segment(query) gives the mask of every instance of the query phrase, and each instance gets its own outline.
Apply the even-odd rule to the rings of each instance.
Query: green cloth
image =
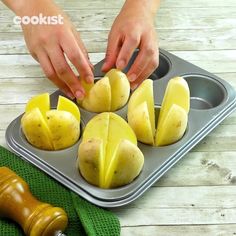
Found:
[[[113,236],[120,235],[120,226],[118,218],[111,212],[98,207],[88,202],[77,195],[29,163],[24,161],[19,157],[0,146],[0,166],[6,166],[15,172],[29,184],[32,194],[40,200],[40,201],[50,203],[51,205],[63,208],[68,213],[69,223],[67,229],[64,233],[68,236],[88,235],[91,236]],[[19,236],[24,235],[21,228],[11,220],[0,218],[0,236]]]

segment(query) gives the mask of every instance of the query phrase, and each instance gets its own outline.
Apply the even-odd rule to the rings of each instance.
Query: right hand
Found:
[[[63,24],[52,25],[40,24],[36,25],[30,24],[26,25],[22,25],[23,32],[27,46],[31,54],[40,64],[46,76],[70,98],[74,98],[83,99],[85,92],[80,81],[67,62],[66,57],[70,60],[80,74],[80,78],[84,79],[88,83],[92,83],[94,78],[93,75],[93,67],[89,60],[87,52],[78,32],[77,31],[63,11],[50,0],[41,0],[39,1],[27,1],[24,7],[20,13],[20,16],[31,16],[35,15],[38,16],[41,12],[43,16],[56,16],[60,15],[63,16]]]

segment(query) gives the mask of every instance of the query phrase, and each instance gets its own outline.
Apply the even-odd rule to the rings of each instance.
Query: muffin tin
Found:
[[[177,76],[183,76],[189,85],[191,98],[191,106],[187,130],[181,140],[171,145],[162,147],[152,147],[138,142],[138,145],[145,157],[145,161],[143,169],[139,176],[131,183],[122,187],[114,189],[102,189],[89,184],[85,181],[76,168],[76,163],[78,147],[81,139],[72,147],[58,151],[45,151],[35,148],[28,143],[22,133],[20,123],[21,116],[17,117],[8,127],[6,133],[6,141],[10,148],[22,158],[36,166],[87,200],[99,206],[106,207],[118,207],[129,203],[136,199],[141,195],[156,181],[214,128],[236,108],[236,94],[232,86],[225,81],[210,73],[198,67],[183,60],[164,50],[160,50],[160,65],[154,73],[149,77],[154,81],[154,91],[155,107],[157,114],[161,104],[166,86],[170,78]],[[97,114],[80,109],[82,122],[81,123],[82,129],[91,118]],[[52,107],[56,106],[60,92],[58,90],[50,96]],[[95,76],[98,77],[104,76],[100,69],[103,61],[95,65]],[[127,105],[115,112],[125,119],[127,114]],[[138,52],[136,51],[130,61],[125,71],[131,66]]]

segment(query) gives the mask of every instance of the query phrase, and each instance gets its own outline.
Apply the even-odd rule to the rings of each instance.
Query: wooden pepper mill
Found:
[[[67,225],[68,221],[67,215],[63,209],[49,205],[49,204],[38,201],[31,193],[27,184],[23,179],[16,175],[16,173],[6,167],[0,167],[0,216],[9,218],[15,221],[20,224],[24,231],[26,235],[33,236],[50,236],[63,235],[62,233],[65,229]]]

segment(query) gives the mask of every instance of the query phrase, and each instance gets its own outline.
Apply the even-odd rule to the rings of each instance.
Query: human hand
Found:
[[[135,3],[131,0],[126,2],[121,11],[115,20],[109,34],[105,62],[102,68],[103,71],[107,71],[115,66],[119,69],[124,69],[127,65],[135,49],[139,47],[139,52],[137,57],[128,72],[127,75],[131,83],[131,88],[134,89],[155,70],[159,63],[159,53],[157,39],[157,35],[154,26],[154,13],[150,11],[150,2],[146,3],[141,0],[135,0]]]
[[[79,34],[68,18],[59,7],[58,7],[50,0],[42,0],[38,1],[27,1],[27,2],[20,12],[20,17],[25,15],[30,16],[36,15],[37,17],[41,12],[43,16],[56,16],[60,15],[63,16],[63,24],[50,25],[42,24],[35,25],[31,24],[26,25],[22,25],[24,35],[27,46],[31,54],[40,64],[46,76],[68,96],[71,98],[77,97],[75,98],[81,99],[84,97],[85,93],[80,81],[67,62],[67,58],[75,67],[79,73],[81,78],[85,79],[86,82],[91,83],[93,80],[93,67],[89,60],[87,52],[80,38]]]

